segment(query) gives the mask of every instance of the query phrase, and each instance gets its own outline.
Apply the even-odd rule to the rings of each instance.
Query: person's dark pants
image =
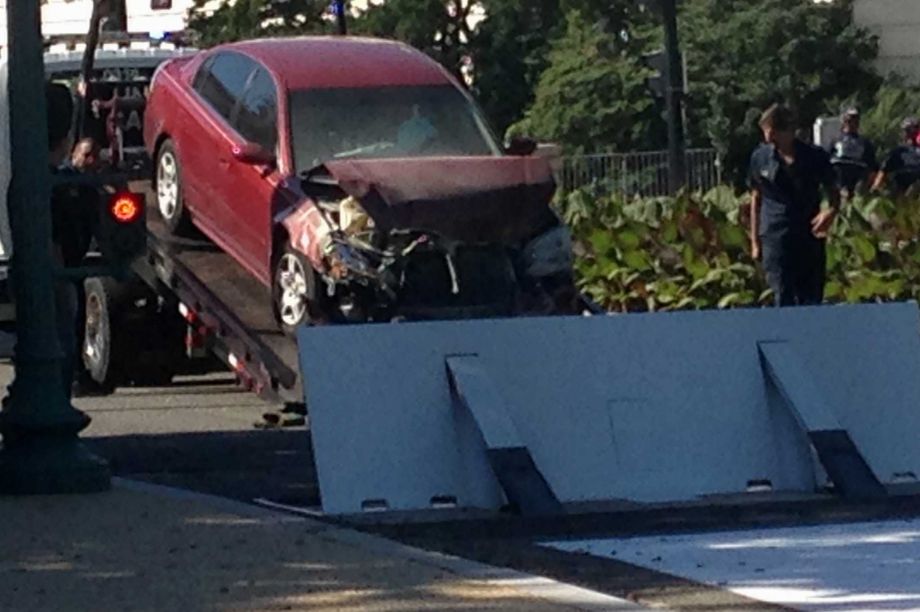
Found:
[[[837,186],[842,192],[846,193],[848,198],[851,198],[865,185],[868,178],[868,171],[862,167],[844,164],[835,164],[834,168]]]
[[[815,238],[809,234],[798,236],[785,234],[776,236],[762,236],[761,242],[763,266],[767,281],[774,294],[774,301],[777,306],[812,305],[820,304],[823,300],[826,266],[825,242]]]

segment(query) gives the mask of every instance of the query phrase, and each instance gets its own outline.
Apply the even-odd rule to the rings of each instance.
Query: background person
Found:
[[[888,183],[890,191],[894,196],[900,196],[907,192],[920,178],[920,148],[915,144],[920,133],[920,123],[916,118],[908,117],[902,123],[903,143],[891,151],[877,176],[873,186],[873,191],[880,191]]]
[[[90,249],[91,241],[96,231],[102,195],[101,189],[87,185],[68,188],[67,200],[71,209],[68,216],[74,236],[81,236],[83,241],[77,248],[84,253]],[[74,147],[69,160],[61,169],[61,173],[92,174],[100,169],[100,148],[94,138],[82,138]],[[98,394],[101,390],[86,369],[81,355],[73,361],[75,369],[72,388],[74,397]],[[84,345],[86,316],[85,312],[86,300],[83,282],[76,282],[77,300],[75,344],[81,351]]]
[[[58,185],[52,188],[51,202],[53,258],[58,267],[80,267],[89,249],[99,206],[99,191],[91,187],[68,185]],[[52,174],[58,175],[77,172],[76,168],[68,168],[66,162],[71,156],[71,134],[74,103],[70,90],[65,86],[49,82],[46,87],[49,157],[49,164]],[[54,282],[56,321],[58,337],[64,357],[62,363],[62,381],[66,396],[71,397],[74,373],[77,365],[78,347],[78,316],[80,309],[77,283],[57,277]]]
[[[857,109],[853,108],[847,110],[842,116],[841,136],[832,143],[830,150],[831,156],[831,162],[834,168],[837,187],[850,199],[860,186],[871,186],[879,167],[874,144],[868,139],[860,134],[860,115]]]
[[[765,142],[752,153],[748,182],[752,191],[751,228],[751,248],[754,259],[760,259],[777,306],[820,304],[823,299],[826,261],[825,240],[839,208],[840,196],[828,154],[822,149],[805,143],[795,137],[795,116],[787,106],[773,105],[762,114],[760,124]],[[830,204],[829,208],[821,209],[821,188],[827,193]]]
[[[70,166],[74,169],[80,172],[93,172],[99,169],[100,149],[96,141],[91,138],[82,138],[74,147],[70,160]]]

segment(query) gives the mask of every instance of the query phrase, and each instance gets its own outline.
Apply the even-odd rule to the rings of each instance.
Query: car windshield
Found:
[[[293,150],[295,165],[299,172],[304,172],[331,160],[342,159],[447,156],[480,156],[499,155],[499,150],[472,101],[453,85],[403,86],[364,88],[313,89],[294,91],[290,93],[290,109]]]

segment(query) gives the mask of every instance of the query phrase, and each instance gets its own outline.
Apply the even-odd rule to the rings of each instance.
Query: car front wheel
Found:
[[[277,321],[285,333],[293,335],[297,328],[311,323],[311,309],[316,307],[316,281],[314,271],[304,256],[287,245],[279,258],[275,268],[273,283],[273,294],[274,310]]]

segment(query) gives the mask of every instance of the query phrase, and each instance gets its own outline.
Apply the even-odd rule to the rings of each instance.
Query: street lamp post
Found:
[[[8,39],[8,64],[12,183],[7,194],[14,249],[12,277],[17,317],[17,343],[15,353],[15,378],[0,414],[0,432],[4,440],[0,453],[0,494],[26,494],[78,493],[105,490],[110,486],[110,472],[106,463],[88,452],[79,441],[78,433],[88,425],[90,418],[72,406],[62,384],[62,353],[56,330],[51,242],[50,182],[39,0],[8,0],[7,5]]]
[[[666,76],[666,97],[668,121],[668,147],[669,187],[672,194],[678,191],[686,184],[686,170],[685,147],[682,104],[683,104],[683,74],[678,35],[676,0],[659,0],[664,24],[666,61],[667,65]]]

